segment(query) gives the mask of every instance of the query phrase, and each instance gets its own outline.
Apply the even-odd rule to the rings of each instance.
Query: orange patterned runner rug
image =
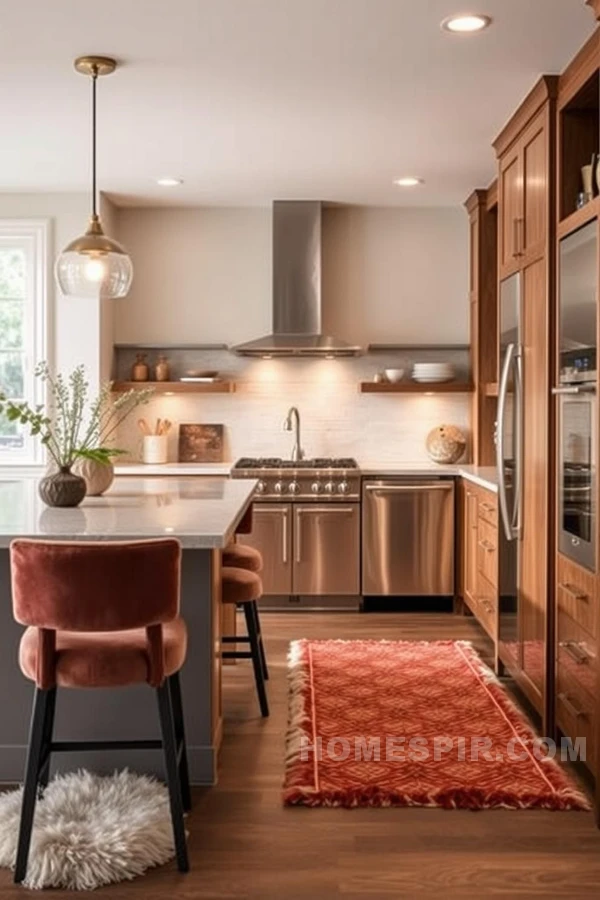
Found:
[[[590,804],[557,760],[568,758],[577,747],[542,743],[491,670],[484,664],[468,641],[427,642],[302,640],[292,643],[289,656],[289,719],[286,748],[285,804],[290,805],[359,807],[414,806],[472,809],[590,809]]]

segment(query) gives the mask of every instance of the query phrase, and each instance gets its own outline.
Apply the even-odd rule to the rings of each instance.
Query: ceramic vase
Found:
[[[38,490],[39,496],[48,507],[75,507],[79,505],[86,495],[86,481],[81,477],[73,473],[69,467],[61,467],[58,471],[47,475],[39,481]]]
[[[83,478],[86,484],[86,496],[99,496],[105,492],[111,487],[115,476],[114,467],[111,462],[104,463],[89,459],[82,458],[78,458],[72,467],[72,471],[77,475]]]

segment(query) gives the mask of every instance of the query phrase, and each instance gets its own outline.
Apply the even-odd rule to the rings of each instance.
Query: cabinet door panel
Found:
[[[241,542],[254,547],[260,551],[263,557],[263,569],[261,576],[263,583],[263,594],[268,595],[288,595],[292,593],[291,508],[290,504],[279,504],[255,503],[253,507],[253,530],[251,534],[238,536]]]
[[[500,264],[502,278],[517,269],[519,265],[519,244],[520,236],[519,231],[523,213],[523,184],[522,161],[521,154],[518,149],[502,159],[499,184],[500,194]]]
[[[547,223],[547,193],[548,189],[547,178],[548,167],[547,148],[547,133],[545,125],[545,117],[542,113],[532,124],[523,138],[523,222],[516,231],[521,243],[519,250],[523,255],[524,263],[528,264],[543,255],[546,249]]]
[[[465,599],[473,612],[477,614],[477,556],[478,526],[478,504],[479,498],[477,490],[466,485],[465,490],[464,542],[463,550],[464,556],[464,587]]]
[[[333,503],[325,506],[305,504],[294,507],[294,554],[293,593],[297,595],[348,595],[355,596],[360,593],[360,509],[359,503],[341,504]]]
[[[542,709],[544,687],[547,592],[548,538],[548,423],[549,392],[548,371],[548,310],[545,260],[541,260],[525,269],[523,280],[523,396],[526,413],[523,422],[523,484],[522,507],[522,540],[520,546],[519,620],[522,649],[523,671],[532,690],[529,697]]]

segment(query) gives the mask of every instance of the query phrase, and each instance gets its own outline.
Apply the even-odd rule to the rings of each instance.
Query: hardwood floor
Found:
[[[196,790],[189,823],[192,872],[183,877],[170,864],[130,883],[102,889],[94,894],[115,900],[168,898],[229,900],[235,898],[294,900],[301,898],[353,897],[371,899],[395,897],[491,898],[496,897],[534,898],[561,897],[577,900],[600,895],[600,837],[590,813],[497,810],[480,812],[410,809],[335,810],[282,808],[283,744],[287,715],[286,656],[289,640],[301,637],[428,639],[447,637],[473,640],[485,657],[492,647],[472,618],[439,614],[268,614],[262,615],[271,675],[269,693],[272,710],[270,720],[259,719],[250,666],[244,662],[225,669],[226,719],[219,786],[210,790]],[[0,900],[23,898],[25,890],[11,886],[9,873],[0,872]],[[51,899],[73,897],[73,892],[52,892]]]

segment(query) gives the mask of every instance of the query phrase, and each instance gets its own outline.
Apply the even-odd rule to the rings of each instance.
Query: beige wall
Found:
[[[118,215],[118,236],[133,258],[134,280],[130,296],[116,307],[115,333],[118,342],[149,342],[234,343],[252,338],[271,329],[271,219],[269,210],[256,208],[232,209],[207,208],[203,209],[120,209]]]
[[[115,307],[117,342],[220,342],[232,344],[266,334],[271,328],[271,215],[269,209],[139,209],[118,210],[118,236],[132,255],[135,273],[131,295]],[[463,209],[435,209],[339,207],[325,209],[323,228],[323,285],[325,330],[358,343],[466,343],[468,327],[467,280],[467,221]]]
[[[460,208],[394,208],[340,207],[328,209],[325,216],[323,252],[323,291],[328,300],[326,325],[328,331],[334,330],[349,341],[365,344],[370,343],[466,343],[468,339],[468,234],[466,214]]]

